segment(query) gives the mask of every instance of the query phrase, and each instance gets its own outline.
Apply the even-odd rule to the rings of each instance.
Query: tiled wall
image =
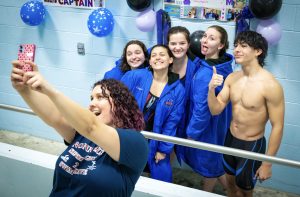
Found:
[[[36,62],[44,76],[60,90],[68,96],[84,106],[88,105],[91,84],[102,77],[105,71],[114,66],[114,61],[118,59],[126,42],[132,39],[140,39],[149,47],[156,43],[156,31],[146,33],[138,30],[135,25],[135,19],[138,13],[131,10],[125,0],[106,0],[106,7],[113,13],[115,20],[115,26],[113,31],[109,36],[102,38],[94,37],[87,29],[87,19],[92,10],[56,7],[46,7],[47,11],[44,23],[36,27],[32,27],[24,24],[19,15],[19,11],[25,0],[0,0],[0,103],[4,104],[27,107],[11,86],[10,79],[11,61],[16,58],[19,43],[33,43],[37,45]],[[300,105],[299,101],[300,95],[300,68],[299,64],[300,58],[300,25],[299,21],[300,15],[300,1],[294,0],[285,0],[279,13],[274,19],[278,21],[283,29],[282,38],[277,46],[270,48],[266,68],[273,73],[283,86],[286,100],[286,110],[284,136],[278,156],[289,159],[300,161],[300,156],[298,152],[300,148]],[[57,140],[62,140],[55,132],[34,116],[9,111],[0,109],[0,129],[4,129],[22,132]],[[300,194],[300,169],[275,165],[272,179],[261,185]],[[172,21],[172,26],[179,25],[185,26],[192,32],[199,30],[204,30],[212,24],[222,25],[228,31],[230,43],[229,53],[232,53],[235,27],[234,23],[215,22],[180,20],[176,19]],[[77,55],[77,42],[84,43],[86,52],[85,56]],[[162,8],[162,0],[155,0],[153,6],[155,10]],[[254,18],[251,22],[251,28],[255,29],[257,22]],[[267,126],[266,137],[270,132],[270,125]]]

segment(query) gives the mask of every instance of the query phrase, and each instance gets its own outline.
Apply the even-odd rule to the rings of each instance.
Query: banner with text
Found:
[[[43,0],[44,5],[55,6],[71,7],[74,8],[93,9],[99,8],[101,7],[105,7],[105,0]]]

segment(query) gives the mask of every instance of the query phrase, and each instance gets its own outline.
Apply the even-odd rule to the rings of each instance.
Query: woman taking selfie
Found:
[[[32,62],[28,62],[33,68],[33,72],[25,72],[20,69],[21,61],[14,61],[11,76],[11,81],[13,86],[32,110],[47,124],[52,127],[61,135],[68,146],[66,150],[60,155],[56,163],[54,173],[53,188],[49,196],[131,196],[135,185],[146,163],[148,152],[147,141],[138,131],[142,130],[144,126],[143,117],[134,98],[126,87],[119,82],[112,79],[99,81],[94,84],[90,97],[91,101],[88,110],[82,107],[67,97],[57,90],[45,80],[39,72],[36,65]]]

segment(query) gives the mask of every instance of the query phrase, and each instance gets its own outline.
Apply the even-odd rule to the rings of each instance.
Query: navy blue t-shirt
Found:
[[[148,151],[148,144],[142,134],[134,130],[122,129],[117,129],[120,141],[120,158],[118,163],[110,157],[103,149],[91,141],[77,133],[73,141],[63,153],[59,157],[57,161],[54,173],[53,188],[50,196],[60,196],[64,197],[69,196],[78,196],[82,197],[99,196],[107,197],[112,196],[130,196],[138,179],[144,168],[147,161]]]

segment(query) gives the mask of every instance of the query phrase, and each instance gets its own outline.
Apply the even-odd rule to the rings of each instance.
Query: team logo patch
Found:
[[[167,100],[165,103],[165,105],[170,106],[174,105],[173,104],[173,100]]]

